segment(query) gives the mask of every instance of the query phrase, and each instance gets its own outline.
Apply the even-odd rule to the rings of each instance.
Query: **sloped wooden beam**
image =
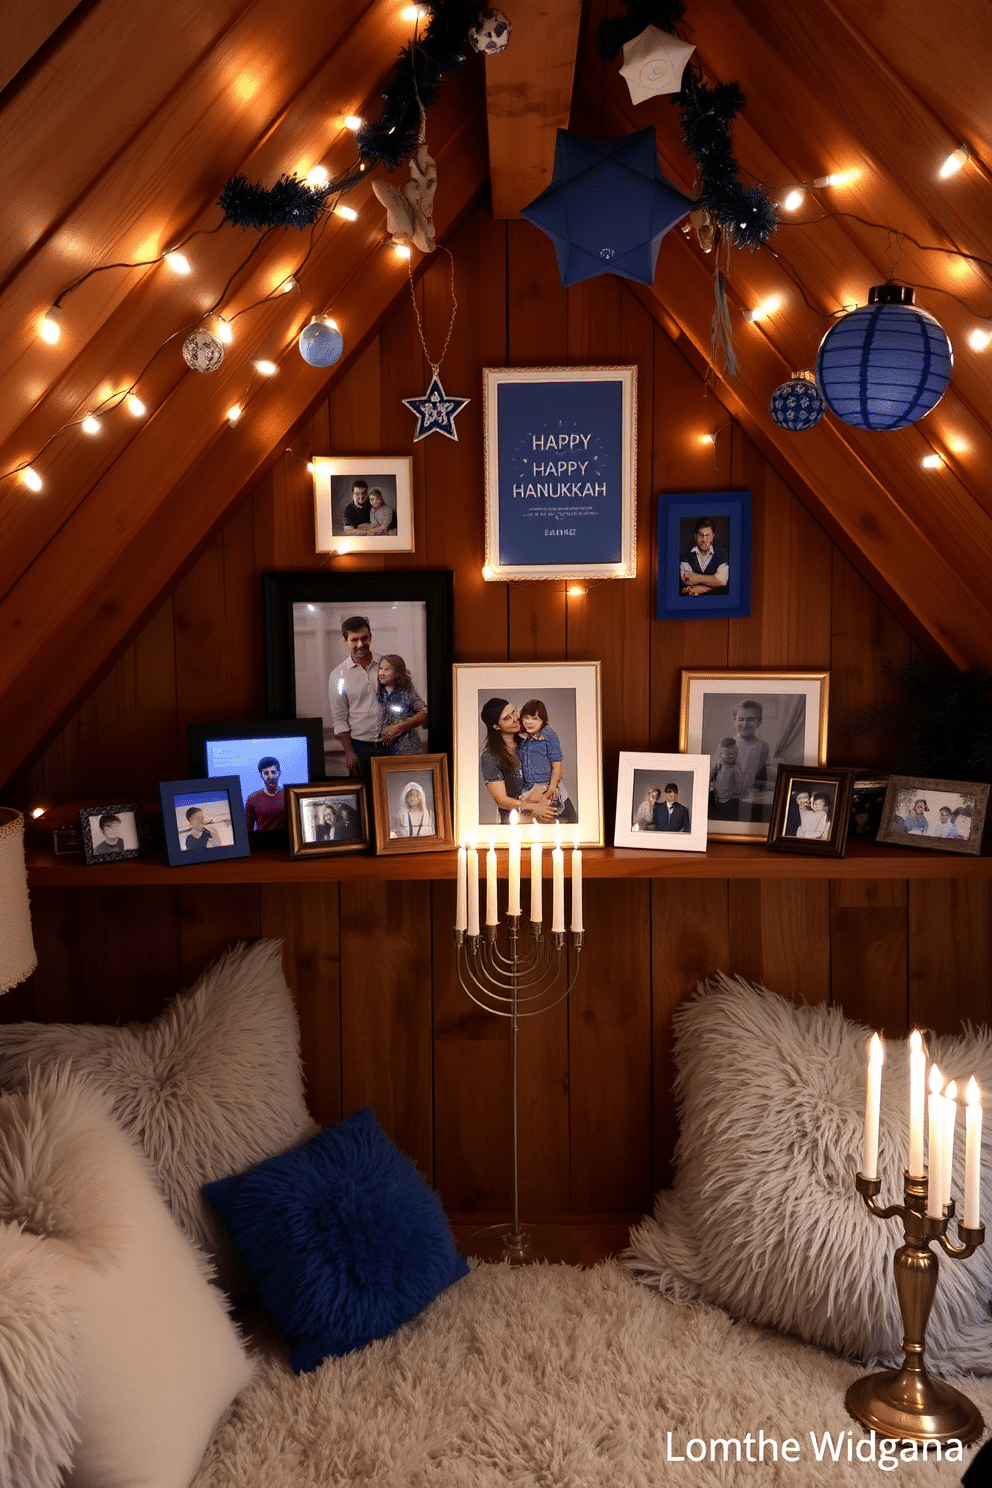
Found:
[[[557,128],[568,128],[578,41],[581,0],[520,0],[512,6],[512,36],[506,51],[486,57],[486,81],[492,208],[496,219],[513,218],[550,183]]]

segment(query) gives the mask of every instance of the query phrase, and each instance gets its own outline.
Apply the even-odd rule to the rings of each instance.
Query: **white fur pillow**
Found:
[[[870,1215],[854,1185],[862,1163],[868,1030],[847,1020],[838,1008],[794,1004],[766,989],[721,975],[701,987],[675,1014],[676,1093],[681,1121],[674,1188],[657,1194],[654,1214],[633,1231],[626,1258],[639,1279],[677,1301],[703,1299],[741,1317],[866,1361],[902,1365],[902,1324],[894,1287],[891,1258],[904,1239],[898,1219],[883,1221]],[[988,1244],[963,1263],[942,1258],[936,1297],[927,1333],[927,1362],[934,1368],[992,1374],[992,1258]],[[901,1203],[903,1170],[908,1159],[908,1064],[905,1041],[887,1040],[882,1090],[879,1166],[882,1204]],[[984,1091],[992,1091],[992,1042],[988,1028],[928,1040],[929,1051],[945,1078],[963,1083],[973,1072]],[[981,1214],[992,1220],[992,1160],[985,1131]],[[953,1190],[960,1214],[963,1191],[963,1123],[959,1118]]]
[[[142,1146],[177,1222],[215,1260],[219,1283],[236,1296],[249,1290],[247,1277],[227,1233],[201,1193],[204,1184],[243,1170],[305,1140],[319,1130],[306,1109],[295,1004],[282,971],[280,941],[262,940],[232,948],[150,1022],[123,1026],[24,1023],[0,1027],[0,1090],[21,1086],[31,1067],[66,1062],[89,1075],[111,1097],[113,1116]]]
[[[33,1294],[23,1285],[15,1296],[24,1361],[30,1353],[30,1374],[7,1353],[0,1362],[17,1435],[3,1440],[0,1482],[18,1485],[61,1482],[60,1476],[38,1474],[38,1423],[50,1414],[48,1458],[70,1469],[73,1488],[188,1488],[222,1413],[251,1378],[253,1371],[218,1290],[208,1284],[206,1262],[173,1222],[142,1155],[109,1114],[109,1099],[82,1075],[54,1068],[32,1076],[26,1088],[0,1097],[0,1220],[6,1241],[14,1234],[19,1244],[8,1271],[27,1261]],[[18,1386],[42,1395],[25,1401]],[[6,1344],[15,1330],[8,1316]],[[70,1445],[70,1415],[77,1440]]]

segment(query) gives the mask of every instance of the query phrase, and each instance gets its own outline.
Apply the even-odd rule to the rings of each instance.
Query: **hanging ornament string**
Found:
[[[435,378],[438,374],[439,369],[448,350],[457,312],[457,300],[455,290],[455,278],[454,259],[449,249],[442,246],[440,250],[450,258],[450,267],[451,312],[447,334],[440,354],[436,361],[431,356],[427,344],[422,319],[417,301],[412,271],[412,263],[408,261],[409,284],[419,337],[428,363]]]

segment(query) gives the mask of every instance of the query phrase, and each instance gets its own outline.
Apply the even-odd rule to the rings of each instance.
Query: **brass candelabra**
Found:
[[[550,1226],[520,1225],[519,1198],[518,1047],[520,1020],[549,1012],[567,998],[578,977],[584,933],[580,929],[570,932],[575,971],[568,978],[566,950],[567,938],[563,929],[545,934],[542,921],[529,921],[529,945],[521,947],[521,914],[507,914],[505,921],[505,948],[500,948],[498,924],[486,924],[477,935],[455,929],[456,965],[460,985],[472,1001],[489,1013],[510,1019],[512,1157],[512,1220],[476,1231],[460,1247],[464,1255],[522,1266],[538,1261],[579,1263],[579,1252],[571,1238]]]
[[[938,1218],[927,1214],[928,1179],[904,1175],[904,1204],[881,1207],[876,1201],[882,1182],[857,1173],[856,1186],[870,1212],[880,1219],[900,1218],[904,1227],[904,1244],[896,1251],[893,1264],[896,1290],[904,1327],[902,1368],[859,1378],[846,1393],[846,1406],[851,1415],[863,1425],[893,1439],[920,1442],[975,1442],[985,1429],[982,1417],[975,1405],[958,1390],[929,1376],[924,1361],[926,1330],[938,1280],[939,1260],[929,1246],[935,1240],[952,1260],[967,1260],[984,1240],[984,1226],[969,1228],[958,1224],[959,1246],[947,1237],[947,1227],[955,1211],[952,1199]]]

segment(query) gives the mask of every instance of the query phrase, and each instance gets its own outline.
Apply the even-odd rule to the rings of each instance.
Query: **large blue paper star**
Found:
[[[418,417],[418,426],[413,438],[415,442],[434,432],[441,433],[457,442],[457,433],[454,427],[454,419],[470,399],[446,397],[436,370],[426,393],[422,398],[401,400]]]
[[[558,129],[552,182],[534,201],[520,210],[522,215],[552,237],[563,288],[600,274],[614,274],[652,285],[661,238],[697,204],[668,180],[658,165],[654,125],[614,141],[602,141]]]

